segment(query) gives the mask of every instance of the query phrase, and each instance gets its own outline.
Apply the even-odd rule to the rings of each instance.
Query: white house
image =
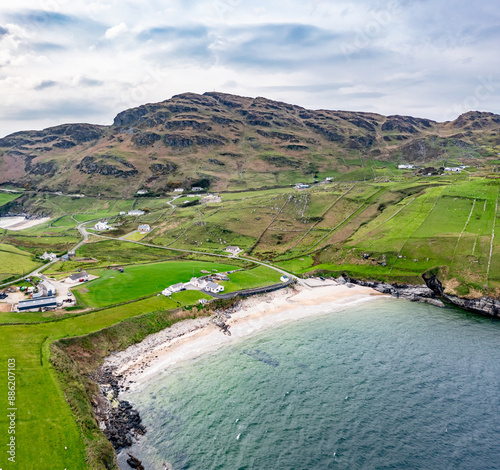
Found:
[[[402,165],[398,165],[398,169],[413,169],[414,167],[414,165],[410,164],[400,164]]]
[[[461,172],[461,168],[459,167],[445,167],[444,170],[446,172],[454,172],[459,173]]]
[[[138,190],[137,193],[139,195],[144,195],[148,193],[148,190],[147,190],[141,189],[143,190]]]
[[[111,228],[108,224],[107,221],[103,221],[101,222],[97,222],[99,223],[95,224],[95,230],[100,231],[105,231],[110,229]]]
[[[139,225],[138,230],[140,231],[138,232],[146,233],[151,231],[150,225],[146,224],[142,224],[144,225]]]
[[[295,188],[298,189],[305,189],[310,187],[308,186],[310,185],[306,184],[299,183],[295,185]]]
[[[202,289],[206,287],[207,283],[207,282],[205,279],[193,277],[190,281],[190,284],[194,286]]]
[[[44,297],[50,297],[55,295],[56,293],[55,287],[51,283],[47,281],[43,281],[43,282],[39,284],[39,291],[41,291]]]
[[[130,210],[128,213],[128,215],[133,216],[139,216],[144,214],[145,212],[141,210]]]
[[[221,285],[213,282],[207,282],[207,284],[205,288],[206,291],[214,293],[218,293],[224,291],[224,286]]]
[[[168,287],[163,291],[162,290],[162,294],[166,296],[170,296],[173,293],[179,292],[185,289],[184,286],[185,285],[181,282],[170,286]]]
[[[57,255],[53,253],[48,254],[46,251],[40,258],[43,260],[48,260],[52,261],[56,259],[57,259]]]
[[[184,191],[184,189],[182,188],[178,188],[174,189],[174,192],[179,193],[185,192]]]
[[[227,246],[225,251],[230,253],[234,255],[236,255],[244,250],[240,249],[238,246]]]
[[[200,187],[193,187],[192,186],[191,191],[196,192],[200,192],[204,190],[204,188]]]

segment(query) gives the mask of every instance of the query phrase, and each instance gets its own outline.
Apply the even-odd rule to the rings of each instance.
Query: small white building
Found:
[[[43,260],[48,260],[52,261],[57,259],[57,255],[53,253],[48,254],[50,253],[45,252],[40,258]]]
[[[214,293],[219,293],[223,291],[224,291],[224,286],[221,285],[213,282],[207,282],[205,289],[206,291]]]
[[[225,251],[234,255],[236,255],[243,251],[242,249],[241,249],[237,246],[227,246]]]
[[[84,271],[70,275],[67,279],[71,282],[79,282],[80,280],[87,281],[88,281],[90,276],[88,272]]]
[[[192,186],[191,191],[196,192],[200,192],[204,190],[204,188],[200,187],[193,187]]]
[[[459,173],[461,172],[462,168],[458,167],[445,167],[444,170],[446,172],[452,172]]]
[[[310,185],[306,184],[299,183],[295,185],[295,188],[298,189],[306,189],[310,187],[308,186]]]
[[[285,283],[289,281],[289,277],[285,275],[284,275],[280,277],[280,281]]]
[[[205,279],[193,277],[190,281],[190,284],[195,287],[200,288],[202,289],[206,287],[207,283],[207,282]]]
[[[413,169],[414,167],[414,165],[410,164],[400,164],[399,166],[398,164],[398,169]]]
[[[138,190],[137,193],[139,195],[144,195],[148,193],[148,190],[142,189],[140,190]]]
[[[139,216],[144,214],[145,212],[141,210],[130,210],[128,213],[128,215],[133,216]]]
[[[182,188],[178,188],[174,189],[174,192],[179,193],[183,193],[184,191],[184,189]]]
[[[103,222],[99,222],[94,226],[96,231],[105,231],[110,229],[111,228],[108,224],[107,221],[101,221]]]
[[[142,233],[147,233],[151,231],[151,229],[150,225],[146,224],[142,224],[144,225],[139,225],[138,230]]]
[[[54,286],[54,285],[49,282],[44,280],[43,282],[38,285],[39,289],[42,293],[43,297],[50,297],[56,295],[56,290]]]
[[[166,296],[170,296],[173,293],[179,292],[183,290],[185,290],[184,285],[182,282],[170,286],[163,290],[162,293],[162,294]]]

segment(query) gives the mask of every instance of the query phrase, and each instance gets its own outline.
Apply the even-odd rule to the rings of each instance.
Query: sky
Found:
[[[272,1],[204,0],[19,0],[15,2],[2,2],[0,12],[0,137],[16,131],[42,128],[69,122],[85,122],[110,125],[118,112],[141,104],[162,101],[178,93],[216,91],[254,97],[261,96],[314,109],[336,109],[410,115],[442,121],[451,120],[470,109],[500,113],[500,7],[496,0],[477,2],[458,0],[278,0]]]

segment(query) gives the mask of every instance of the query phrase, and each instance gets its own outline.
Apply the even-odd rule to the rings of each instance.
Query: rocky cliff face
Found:
[[[273,175],[275,185],[284,184],[280,176],[284,168],[289,171],[288,177],[300,181],[319,172],[347,172],[359,169],[355,160],[361,156],[373,160],[420,163],[445,158],[476,159],[484,156],[489,148],[500,143],[500,116],[482,112],[468,112],[452,122],[440,123],[431,120],[397,115],[387,117],[371,113],[323,110],[312,110],[260,97],[250,98],[213,92],[202,94],[185,93],[159,103],[148,104],[118,113],[111,127],[86,124],[66,124],[39,131],[18,132],[0,139],[0,184],[9,181],[28,186],[57,190],[61,187],[93,194],[99,192],[123,194],[123,188],[115,182],[117,178],[128,178],[130,194],[145,184],[152,190],[174,183],[186,188],[196,179],[208,179],[214,189],[243,189],[272,183],[268,175]]]

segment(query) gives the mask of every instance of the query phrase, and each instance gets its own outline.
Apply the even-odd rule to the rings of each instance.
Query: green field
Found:
[[[261,287],[273,284],[279,283],[281,275],[280,273],[270,268],[263,266],[258,266],[248,270],[240,271],[230,274],[230,281],[221,282],[225,289],[224,292],[233,292],[239,290]]]
[[[34,261],[31,253],[27,252],[8,244],[0,243],[0,284],[3,279],[6,279],[16,275],[23,275],[32,271],[43,264],[40,262]]]
[[[188,282],[192,276],[198,277],[202,275],[201,270],[211,271],[215,269],[221,272],[234,269],[235,265],[193,261],[172,261],[168,262],[141,265],[127,266],[122,274],[116,270],[103,269],[90,272],[101,277],[72,289],[80,304],[95,307],[101,307],[119,303],[158,293],[170,285],[180,282]]]
[[[22,195],[19,193],[9,193],[11,192],[0,191],[0,207],[16,199]]]

